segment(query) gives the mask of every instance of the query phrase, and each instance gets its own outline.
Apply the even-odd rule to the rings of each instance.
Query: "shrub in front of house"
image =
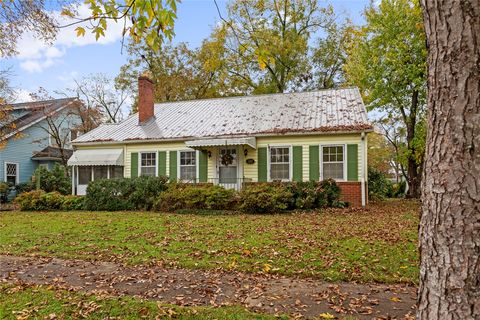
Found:
[[[20,183],[15,186],[15,188],[17,195],[25,192],[29,192],[35,190],[36,188],[35,184],[33,181],[29,181],[29,182]]]
[[[68,174],[67,169],[60,164],[56,163],[54,167],[50,171],[43,167],[38,167],[35,171],[35,177],[38,181],[39,188],[47,193],[56,191],[64,195],[71,194],[72,189],[71,186],[71,179]]]
[[[320,183],[313,181],[307,182],[292,182],[286,184],[288,189],[293,195],[292,209],[312,209],[321,208],[326,206],[326,193],[323,191]]]
[[[319,192],[323,194],[324,200],[323,207],[330,207],[343,208],[348,206],[348,203],[340,200],[341,190],[337,183],[332,179],[327,179],[320,182],[319,185],[320,187]]]
[[[179,210],[230,210],[235,209],[236,195],[235,190],[226,189],[220,186],[208,184],[200,185],[196,185],[180,183],[171,183],[166,191],[162,192],[157,199],[155,206],[155,211],[166,211],[171,212]]]
[[[68,196],[63,196],[63,202],[62,200],[61,210],[65,211],[69,211],[82,210],[84,209],[85,196],[66,195]]]
[[[40,210],[42,209],[38,209],[41,207],[40,202],[40,198],[45,192],[41,190],[33,190],[35,191],[26,192],[19,195],[14,199],[14,203],[16,203],[20,208],[20,210],[25,211],[31,211]]]
[[[244,189],[240,192],[239,203],[239,209],[244,212],[251,213],[269,213],[295,209],[306,210],[317,209],[327,207],[346,207],[348,204],[340,200],[340,196],[341,190],[334,180],[330,179],[319,182],[312,181],[308,182],[289,182],[267,183],[257,183],[246,185]]]
[[[56,191],[48,193],[42,190],[33,190],[35,191],[25,192],[17,196],[14,201],[19,206],[22,211],[36,211],[53,210],[57,210],[61,208],[63,201],[63,195]]]
[[[277,183],[260,183],[256,184],[250,184],[245,186],[239,193],[239,204],[238,208],[243,212],[248,213],[274,213],[284,211],[290,208],[293,208],[295,202],[294,195],[287,184]]]
[[[0,203],[5,203],[8,201],[8,197],[10,190],[10,186],[8,183],[4,182],[0,182]]]
[[[165,177],[151,177],[144,176],[136,178],[128,178],[99,180],[90,182],[87,188],[87,193],[85,199],[85,210],[102,211],[137,210],[148,210],[152,209],[154,203],[159,194],[165,190],[168,179]]]
[[[84,197],[69,195],[65,196],[56,191],[48,193],[42,190],[33,190],[35,191],[24,192],[17,196],[14,201],[18,205],[22,211],[49,211],[62,210],[66,211],[79,210],[83,210],[83,205]]]

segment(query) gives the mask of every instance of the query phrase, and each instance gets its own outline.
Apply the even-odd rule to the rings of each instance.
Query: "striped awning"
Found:
[[[80,166],[101,165],[105,165],[124,166],[124,160],[123,149],[90,149],[88,150],[76,150],[73,154],[68,161],[68,166]]]
[[[215,139],[203,139],[187,141],[185,143],[188,147],[196,149],[205,147],[220,146],[228,146],[245,145],[250,147],[256,149],[256,137],[246,137],[244,138],[237,138]]]

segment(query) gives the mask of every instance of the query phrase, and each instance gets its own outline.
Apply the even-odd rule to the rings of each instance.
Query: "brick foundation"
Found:
[[[337,182],[337,183],[341,189],[341,193],[340,200],[345,201],[349,202],[350,206],[353,207],[361,207],[362,205],[361,182]]]

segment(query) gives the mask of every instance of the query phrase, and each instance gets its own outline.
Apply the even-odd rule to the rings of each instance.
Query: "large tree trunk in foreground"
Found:
[[[421,272],[420,279],[418,320],[480,319],[480,0],[422,0],[429,53],[428,105],[429,109],[427,149],[423,183],[423,204],[420,231]]]

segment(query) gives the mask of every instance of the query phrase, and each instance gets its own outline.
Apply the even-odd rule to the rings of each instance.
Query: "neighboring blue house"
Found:
[[[8,182],[15,185],[30,181],[35,169],[39,166],[50,168],[57,162],[65,162],[72,154],[70,142],[80,134],[78,129],[81,119],[78,112],[80,101],[75,98],[61,99],[14,104],[1,108],[8,108],[8,125],[3,120],[0,128],[4,135],[0,140],[3,146],[0,150],[0,182]],[[4,129],[8,126],[9,130]]]

